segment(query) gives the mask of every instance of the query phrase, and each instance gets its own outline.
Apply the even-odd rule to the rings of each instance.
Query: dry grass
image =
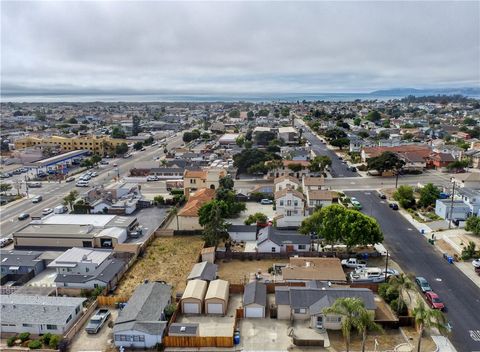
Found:
[[[410,341],[407,341],[415,347],[417,346],[418,338],[419,334],[415,328],[413,327],[403,327],[402,329],[409,340]],[[436,349],[436,345],[435,343],[430,336],[424,335],[426,336],[422,337],[421,350],[426,352],[435,351]]]
[[[227,280],[233,283],[241,283],[248,282],[249,274],[260,271],[263,273],[267,273],[269,267],[272,267],[274,263],[288,263],[288,261],[274,260],[267,260],[247,260],[243,261],[239,260],[223,261],[217,261],[218,267],[219,265],[218,276],[222,279]]]
[[[393,350],[395,346],[406,342],[399,330],[385,330],[384,333],[369,333],[367,337],[366,346],[366,351],[374,351],[375,339],[378,341],[377,351]],[[330,342],[332,348],[337,351],[345,351],[345,343],[341,331],[328,330],[328,335]],[[350,347],[350,351],[361,351],[361,336],[354,333],[352,333]]]
[[[200,237],[192,236],[178,237],[163,237],[155,239],[147,248],[143,258],[139,258],[122,279],[115,293],[117,295],[130,297],[137,286],[145,280],[155,281],[156,280],[162,280],[174,286],[174,292],[184,290],[186,283],[186,279],[194,264],[196,263],[201,250],[204,244]]]

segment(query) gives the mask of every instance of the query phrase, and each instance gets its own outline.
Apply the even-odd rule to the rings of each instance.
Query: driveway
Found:
[[[446,316],[453,328],[450,339],[458,351],[480,351],[480,289],[455,266],[447,263],[439,252],[425,240],[413,226],[397,212],[390,209],[387,203],[379,198],[377,192],[373,191],[363,192],[346,192],[347,196],[355,196],[364,206],[363,212],[376,218],[382,228],[385,238],[385,245],[394,260],[402,267],[405,272],[424,277],[428,280],[432,288],[444,301],[448,309]]]
[[[249,318],[240,320],[240,339],[241,337],[239,348],[244,351],[288,351],[291,346],[294,346],[288,332],[291,330],[290,323],[288,320],[280,320],[267,318],[261,319]]]
[[[118,315],[118,310],[114,309],[110,309],[111,315],[110,319],[105,324],[97,334],[87,334],[84,329],[88,323],[88,319],[82,328],[77,334],[70,344],[69,347],[69,351],[74,352],[98,352],[105,351],[108,346],[110,346],[113,341],[113,329],[107,326],[110,321],[115,321]]]

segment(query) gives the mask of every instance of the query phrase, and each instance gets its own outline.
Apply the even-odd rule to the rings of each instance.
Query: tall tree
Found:
[[[63,202],[64,204],[69,206],[70,210],[73,210],[73,205],[75,202],[79,194],[78,191],[74,190],[72,190],[68,195],[63,198]]]
[[[208,246],[214,246],[218,245],[220,241],[228,238],[228,234],[227,229],[228,225],[225,221],[225,218],[228,211],[228,208],[224,201],[213,200],[203,205],[198,211],[199,217],[199,222],[203,227],[203,238],[207,245]]]
[[[7,183],[0,183],[0,192],[4,193],[4,194],[8,191],[12,189],[12,185]]]
[[[318,155],[320,156],[316,156],[311,160],[310,161],[309,170],[312,172],[323,172],[327,166],[331,166],[332,162],[330,158],[328,156]]]
[[[375,219],[364,214],[356,210],[350,209],[346,210],[344,218],[342,220],[344,231],[343,243],[349,248],[353,246],[360,245],[365,246],[383,242],[384,237],[381,229],[378,223]]]
[[[355,328],[362,336],[361,352],[365,352],[365,348],[367,336],[369,330],[374,331],[383,331],[382,327],[378,324],[374,322],[374,316],[365,309],[361,309],[359,313],[355,320]]]
[[[359,315],[366,310],[363,303],[360,299],[356,298],[346,297],[348,298],[341,298],[337,299],[331,307],[328,307],[323,310],[323,314],[327,315],[332,314],[340,316],[342,320],[342,332],[345,342],[346,347],[346,351],[349,352],[350,348],[351,335],[351,331],[359,325],[358,321]]]
[[[394,192],[393,197],[396,201],[398,201],[403,208],[407,209],[412,207],[416,204],[415,203],[414,191],[412,187],[407,185],[402,185]]]
[[[425,208],[431,206],[435,205],[436,200],[440,198],[440,193],[441,193],[439,189],[431,183],[427,183],[420,191],[420,198],[418,203],[420,206]]]
[[[441,311],[434,309],[429,309],[421,299],[416,306],[413,311],[413,315],[415,319],[415,322],[419,332],[419,336],[417,344],[417,352],[421,352],[421,340],[423,335],[425,331],[432,328],[436,328],[441,331],[445,331],[445,325],[446,321],[445,317]]]
[[[367,166],[368,170],[376,170],[380,172],[389,171],[399,171],[406,163],[396,155],[398,154],[388,151],[381,154],[380,156],[371,158],[367,160]]]
[[[397,315],[401,312],[403,308],[406,304],[403,298],[406,295],[411,299],[409,292],[414,286],[410,277],[403,273],[400,274],[400,275],[392,277],[389,282],[399,293],[397,308]]]

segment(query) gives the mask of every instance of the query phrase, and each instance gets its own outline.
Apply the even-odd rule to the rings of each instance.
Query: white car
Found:
[[[54,211],[53,210],[52,208],[45,208],[44,210],[43,208],[42,215],[44,215],[45,216],[50,214]]]
[[[478,258],[472,261],[472,265],[476,268],[480,268],[480,258]]]
[[[93,177],[97,177],[99,175],[95,172],[92,172],[90,176],[93,178]]]
[[[151,175],[147,176],[147,181],[158,181],[158,177],[155,175]]]

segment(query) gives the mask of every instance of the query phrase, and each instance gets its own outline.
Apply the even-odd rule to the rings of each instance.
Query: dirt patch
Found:
[[[379,351],[393,350],[395,346],[406,342],[400,331],[395,329],[396,330],[385,330],[384,333],[370,333],[367,335],[366,348],[367,351],[375,351],[375,339],[378,344],[376,350]],[[335,331],[329,330],[328,335],[330,342],[332,348],[337,351],[345,351],[345,343],[341,331]],[[352,333],[350,346],[350,350],[355,351],[361,351],[361,336],[354,333]]]
[[[442,252],[449,253],[456,253],[455,249],[448,243],[445,240],[441,239],[440,240],[436,240],[435,243],[436,247],[438,247]]]
[[[403,327],[402,329],[408,339],[410,344],[416,348],[418,340],[419,334],[415,328],[413,327]],[[426,334],[425,335],[422,339],[421,346],[421,350],[426,352],[435,351],[437,346],[436,345],[432,338]]]
[[[143,257],[138,259],[122,279],[115,293],[117,295],[130,297],[137,286],[145,280],[155,281],[156,280],[162,280],[174,286],[174,292],[183,291],[186,284],[186,279],[191,270],[193,265],[197,262],[200,252],[203,247],[204,243],[200,237],[194,236],[183,236],[181,237],[163,237],[155,239],[147,248]]]
[[[274,260],[244,260],[246,261],[236,260],[226,261],[220,260],[222,261],[216,261],[219,267],[218,274],[219,278],[229,281],[232,283],[248,283],[249,274],[260,271],[262,273],[268,273],[268,268],[272,267],[274,263],[288,263],[288,261]]]

